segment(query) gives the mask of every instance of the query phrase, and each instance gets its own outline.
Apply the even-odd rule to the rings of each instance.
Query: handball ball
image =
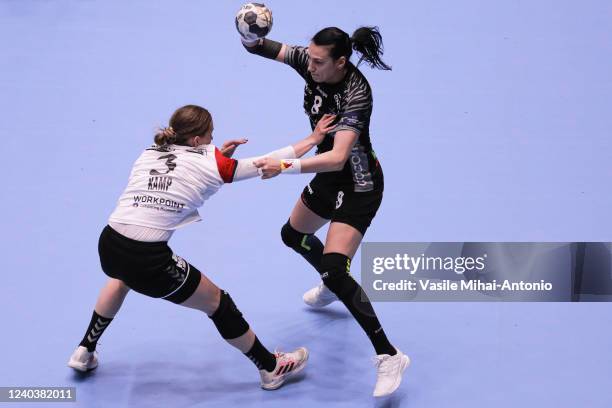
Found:
[[[264,4],[258,3],[247,3],[242,6],[236,15],[235,21],[236,27],[241,36],[246,40],[252,41],[266,36],[271,30],[273,21],[271,10],[267,8]]]

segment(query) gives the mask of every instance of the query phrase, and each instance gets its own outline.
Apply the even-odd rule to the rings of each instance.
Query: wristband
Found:
[[[271,40],[265,38],[261,38],[254,42],[253,44],[252,40],[243,39],[243,44],[248,52],[254,54],[262,56],[269,59],[275,59],[279,54],[282,47],[282,43]],[[245,44],[245,40],[248,41],[249,45]]]
[[[272,157],[280,159],[296,159],[297,157],[295,151],[295,150],[292,145],[290,145],[267,154],[266,156],[268,157]]]
[[[301,161],[298,159],[282,159],[281,161],[280,159],[281,165],[280,164],[281,170],[281,172],[287,174],[300,174],[301,172]]]
[[[261,39],[259,38],[246,38],[241,35],[240,38],[243,45],[248,48],[252,48],[258,45],[259,45]]]

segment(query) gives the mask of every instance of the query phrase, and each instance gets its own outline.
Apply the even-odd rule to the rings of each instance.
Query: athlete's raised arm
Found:
[[[288,46],[285,44],[265,38],[258,39],[253,41],[245,40],[244,37],[241,37],[242,44],[246,50],[250,53],[281,62],[285,62],[285,57]]]
[[[272,13],[265,5],[249,3],[242,6],[236,16],[236,27],[241,39],[243,45],[248,52],[257,55],[284,63],[295,69],[302,77],[306,77],[309,59],[307,48],[292,46],[266,38],[272,27]]]

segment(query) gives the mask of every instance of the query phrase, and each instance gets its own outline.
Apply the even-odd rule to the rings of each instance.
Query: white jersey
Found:
[[[209,198],[220,189],[223,184],[258,176],[258,171],[252,162],[260,157],[237,160],[226,157],[213,145],[203,145],[195,147],[176,145],[159,146],[153,145],[145,150],[136,161],[132,169],[127,186],[119,199],[116,207],[109,219],[109,223],[141,226],[160,230],[171,231],[193,222],[201,220],[197,209]],[[295,158],[295,150],[289,146],[270,153],[264,156],[278,158]]]
[[[154,145],[144,151],[136,161],[130,175],[128,185],[119,200],[116,208],[109,218],[109,222],[135,225],[164,230],[172,230],[201,219],[197,209],[225,183],[232,182],[239,161],[225,157],[214,145],[204,145],[196,147],[175,145],[161,146]]]

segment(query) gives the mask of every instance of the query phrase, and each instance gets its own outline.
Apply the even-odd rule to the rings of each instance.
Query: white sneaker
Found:
[[[86,372],[95,369],[98,365],[98,355],[97,351],[89,352],[86,347],[82,346],[78,346],[71,356],[69,361],[68,366],[74,369],[82,372]]]
[[[315,308],[321,308],[327,306],[333,302],[338,300],[337,296],[326,287],[322,281],[319,285],[311,289],[304,293],[303,298],[304,302],[309,306]]]
[[[409,357],[401,352],[400,350],[396,349],[397,354],[393,356],[386,354],[374,356],[374,363],[377,368],[377,380],[373,394],[374,397],[379,397],[386,396],[394,392],[399,386],[402,380],[402,374],[409,365],[410,361]]]
[[[271,372],[264,370],[260,370],[261,382],[261,387],[266,390],[274,390],[280,387],[289,377],[298,373],[304,368],[308,359],[308,349],[301,347],[290,353],[275,352],[276,362],[276,368]]]

